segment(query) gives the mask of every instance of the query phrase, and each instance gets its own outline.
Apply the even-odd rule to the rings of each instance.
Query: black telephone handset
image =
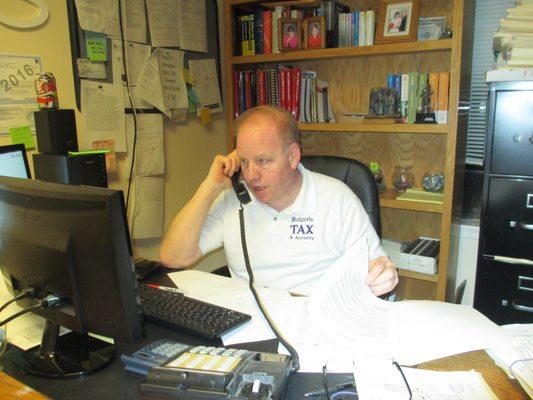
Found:
[[[251,198],[244,184],[239,180],[240,176],[240,171],[236,171],[232,176],[231,179],[233,187],[236,193],[238,199],[241,204],[246,204],[250,202]]]

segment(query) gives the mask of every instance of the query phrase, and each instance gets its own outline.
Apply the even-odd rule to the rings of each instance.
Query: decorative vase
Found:
[[[444,187],[444,175],[441,173],[427,173],[422,179],[422,186],[426,191],[433,192],[441,192]]]
[[[407,165],[396,165],[394,171],[392,179],[394,187],[398,190],[399,193],[402,193],[413,186],[414,176],[411,170],[412,167]]]

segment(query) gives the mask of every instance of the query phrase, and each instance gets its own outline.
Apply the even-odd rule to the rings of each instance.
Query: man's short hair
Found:
[[[256,116],[260,116],[274,122],[279,130],[288,146],[295,142],[300,147],[300,138],[296,120],[294,118],[290,113],[283,108],[271,105],[262,105],[249,109],[237,117],[234,123],[234,132],[236,137],[241,126],[241,125],[251,118]]]

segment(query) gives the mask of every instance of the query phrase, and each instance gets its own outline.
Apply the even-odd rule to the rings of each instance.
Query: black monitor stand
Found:
[[[14,362],[21,369],[30,374],[41,377],[59,379],[72,379],[81,378],[100,370],[109,364],[115,356],[115,346],[96,338],[90,336],[86,333],[82,334],[73,331],[59,336],[60,326],[46,319],[46,324],[43,333],[41,345],[27,351],[18,353]]]

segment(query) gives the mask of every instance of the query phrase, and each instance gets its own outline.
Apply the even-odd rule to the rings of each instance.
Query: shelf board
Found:
[[[438,283],[438,276],[436,275],[425,274],[398,268],[398,274],[401,278],[402,277],[410,278],[425,281]]]
[[[380,194],[380,207],[400,209],[416,211],[420,211],[434,213],[443,213],[443,204],[438,204],[428,203],[412,201],[396,200],[398,193],[395,189],[384,189],[386,190]]]
[[[406,133],[429,134],[446,134],[448,130],[448,125],[438,124],[418,124],[396,123],[389,123],[383,124],[375,123],[351,122],[349,123],[299,123],[298,126],[300,131],[320,131],[343,132],[372,132],[395,133]]]
[[[263,54],[248,56],[235,56],[230,59],[230,64],[235,65],[246,64],[310,60],[329,59],[348,57],[357,57],[375,55],[387,55],[396,53],[406,53],[427,52],[439,50],[450,50],[452,47],[452,39],[442,39],[444,40],[422,41],[367,46],[304,50],[294,51],[275,54]]]

